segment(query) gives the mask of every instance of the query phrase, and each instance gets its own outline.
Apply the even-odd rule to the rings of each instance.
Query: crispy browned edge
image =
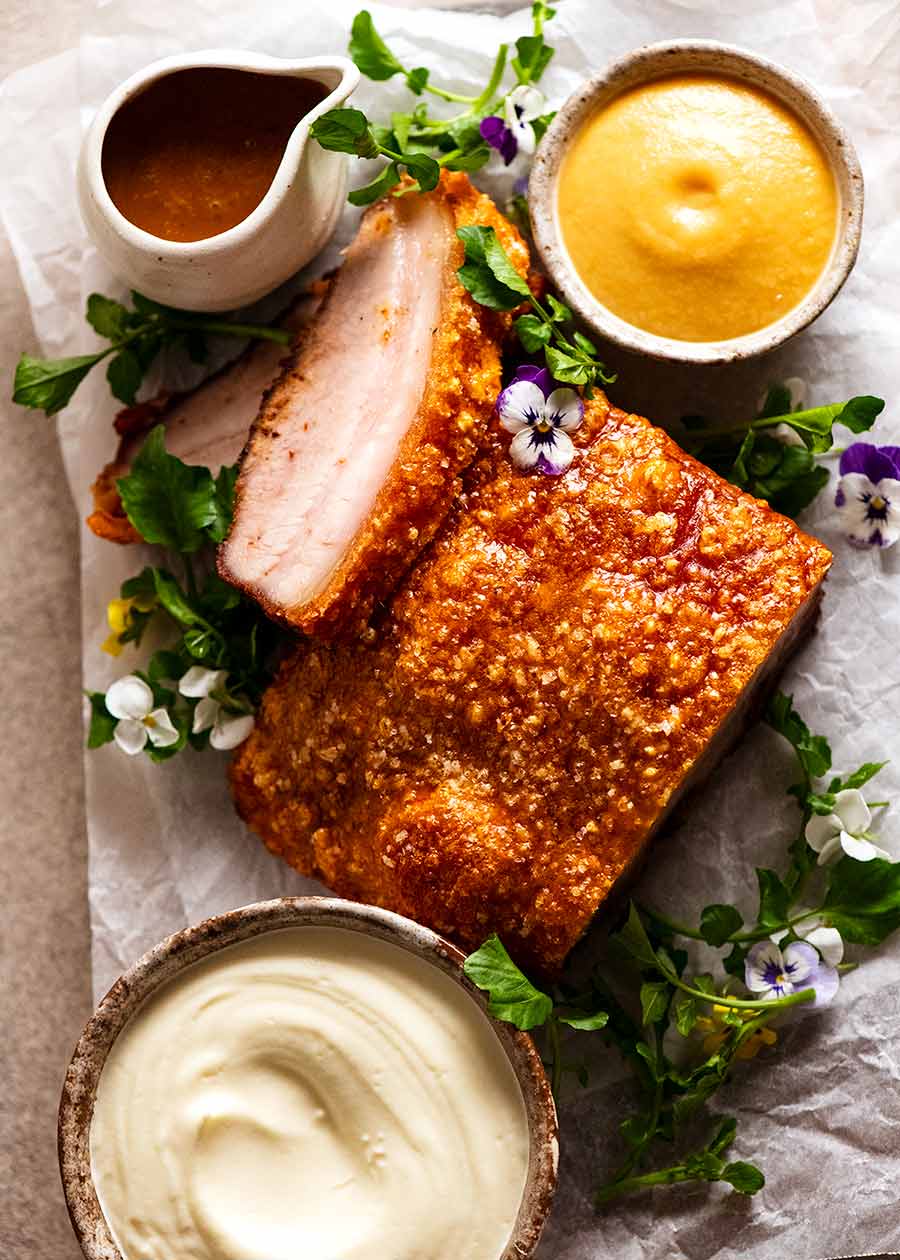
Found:
[[[242,582],[228,567],[223,543],[218,552],[219,575],[255,598],[273,620],[325,639],[362,631],[376,603],[388,597],[416,557],[433,537],[445,518],[459,487],[459,474],[475,459],[485,439],[486,428],[501,382],[501,350],[512,320],[511,314],[492,311],[473,300],[455,276],[466,255],[461,241],[454,239],[445,268],[441,316],[425,393],[391,471],[377,496],[368,520],[322,593],[310,602],[287,609],[274,605],[255,584]],[[465,173],[444,171],[438,189],[425,195],[444,198],[456,228],[476,224],[492,226],[521,274],[528,276],[529,254],[520,234],[486,195],[477,191]],[[267,404],[285,380],[301,366],[302,346],[285,361],[282,374],[267,392],[244,453],[263,419]],[[242,486],[238,479],[235,516],[239,513]]]

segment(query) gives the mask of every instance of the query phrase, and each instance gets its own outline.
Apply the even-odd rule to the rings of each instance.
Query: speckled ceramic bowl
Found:
[[[108,1054],[120,1032],[147,997],[183,969],[225,947],[270,931],[301,926],[332,926],[359,932],[393,943],[436,966],[464,989],[484,1012],[485,998],[463,975],[464,953],[435,933],[403,917],[377,908],[323,897],[281,899],[249,905],[184,930],[164,940],[135,963],[112,987],[85,1028],[67,1072],[59,1112],[59,1155],[63,1186],[71,1220],[86,1260],[123,1260],[102,1213],[92,1181],[89,1138],[97,1086]],[[556,1184],[558,1153],[556,1110],[542,1065],[531,1038],[506,1023],[490,1022],[521,1087],[529,1125],[530,1157],[525,1189],[514,1232],[501,1260],[526,1260],[533,1255],[548,1214]]]
[[[718,364],[732,362],[771,351],[812,322],[831,303],[852,270],[859,248],[864,200],[862,172],[851,139],[811,85],[792,72],[746,50],[709,40],[680,40],[643,46],[619,59],[588,80],[566,100],[538,147],[530,178],[529,197],[535,243],[546,270],[570,306],[603,338],[624,348],[657,359],[692,364]],[[838,227],[829,263],[806,298],[776,322],[745,336],[714,342],[681,341],[652,334],[624,321],[592,295],[576,271],[563,242],[557,213],[557,178],[570,140],[597,109],[631,87],[671,74],[692,72],[719,73],[766,90],[787,105],[804,121],[819,142],[834,172],[839,196]]]

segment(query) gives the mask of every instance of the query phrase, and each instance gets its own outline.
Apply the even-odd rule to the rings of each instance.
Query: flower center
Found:
[[[887,498],[880,494],[871,495],[865,494],[862,496],[866,506],[866,520],[886,521],[890,508],[890,502]]]

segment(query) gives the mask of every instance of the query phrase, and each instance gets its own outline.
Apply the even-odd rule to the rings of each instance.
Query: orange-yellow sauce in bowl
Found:
[[[808,296],[831,259],[839,224],[839,199],[834,173],[824,150],[798,114],[764,90],[718,73],[684,73],[655,79],[627,90],[598,109],[576,133],[562,161],[557,188],[559,230],[573,266],[591,293],[619,318],[647,332],[683,341],[712,342],[743,336],[773,324]]]

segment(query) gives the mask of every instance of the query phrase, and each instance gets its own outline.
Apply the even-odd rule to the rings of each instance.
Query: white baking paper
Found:
[[[591,1191],[621,1156],[617,1130],[628,1086],[614,1053],[598,1052],[590,1088],[568,1092],[562,1106],[562,1161],[559,1194],[540,1254],[543,1260],[686,1258],[690,1260],[785,1260],[900,1250],[900,946],[869,954],[829,1011],[800,1019],[783,1035],[778,1051],[739,1075],[719,1104],[741,1118],[734,1158],[756,1159],[769,1175],[765,1192],[751,1200],[707,1186],[658,1191],[595,1216]],[[815,81],[856,138],[867,181],[866,224],[860,260],[842,296],[814,327],[771,359],[730,369],[678,370],[609,354],[621,374],[613,398],[661,420],[689,412],[749,415],[768,382],[794,374],[808,379],[813,403],[871,391],[889,400],[875,439],[900,443],[900,141],[900,4],[895,0],[608,0],[561,0],[550,38],[559,50],[545,82],[557,105],[585,75],[641,42],[696,35],[732,41],[769,55]],[[117,0],[100,6],[76,50],[21,72],[4,84],[0,125],[5,170],[0,201],[44,351],[56,355],[85,352],[93,341],[81,315],[87,292],[123,293],[85,240],[75,205],[73,175],[80,135],[100,101],[124,77],[158,56],[205,47],[244,47],[292,57],[343,50],[354,4],[327,0]],[[172,930],[238,904],[312,887],[271,856],[233,815],[224,782],[225,756],[186,754],[158,768],[108,747],[85,756],[95,992],[99,993],[144,949]],[[880,798],[900,792],[900,547],[883,554],[852,552],[833,527],[827,493],[809,512],[807,525],[833,547],[836,556],[818,633],[792,667],[786,683],[812,726],[830,735],[839,770],[893,755],[897,759],[878,780]],[[640,896],[674,913],[694,917],[706,901],[739,899],[751,913],[754,865],[779,864],[795,819],[783,790],[790,778],[790,755],[771,732],[756,728],[654,852]],[[483,85],[495,46],[526,31],[527,15],[494,16],[372,7],[378,25],[405,61],[426,65],[459,89]],[[130,666],[101,653],[106,602],[141,561],[136,551],[104,544],[82,532],[84,684],[101,689]],[[100,374],[83,386],[59,426],[66,465],[81,516],[89,510],[89,485],[115,447],[110,424],[115,408]],[[357,99],[382,116],[404,97],[398,84],[363,84]],[[881,824],[888,844],[900,853],[900,824],[890,812]],[[23,412],[22,424],[45,423]]]

